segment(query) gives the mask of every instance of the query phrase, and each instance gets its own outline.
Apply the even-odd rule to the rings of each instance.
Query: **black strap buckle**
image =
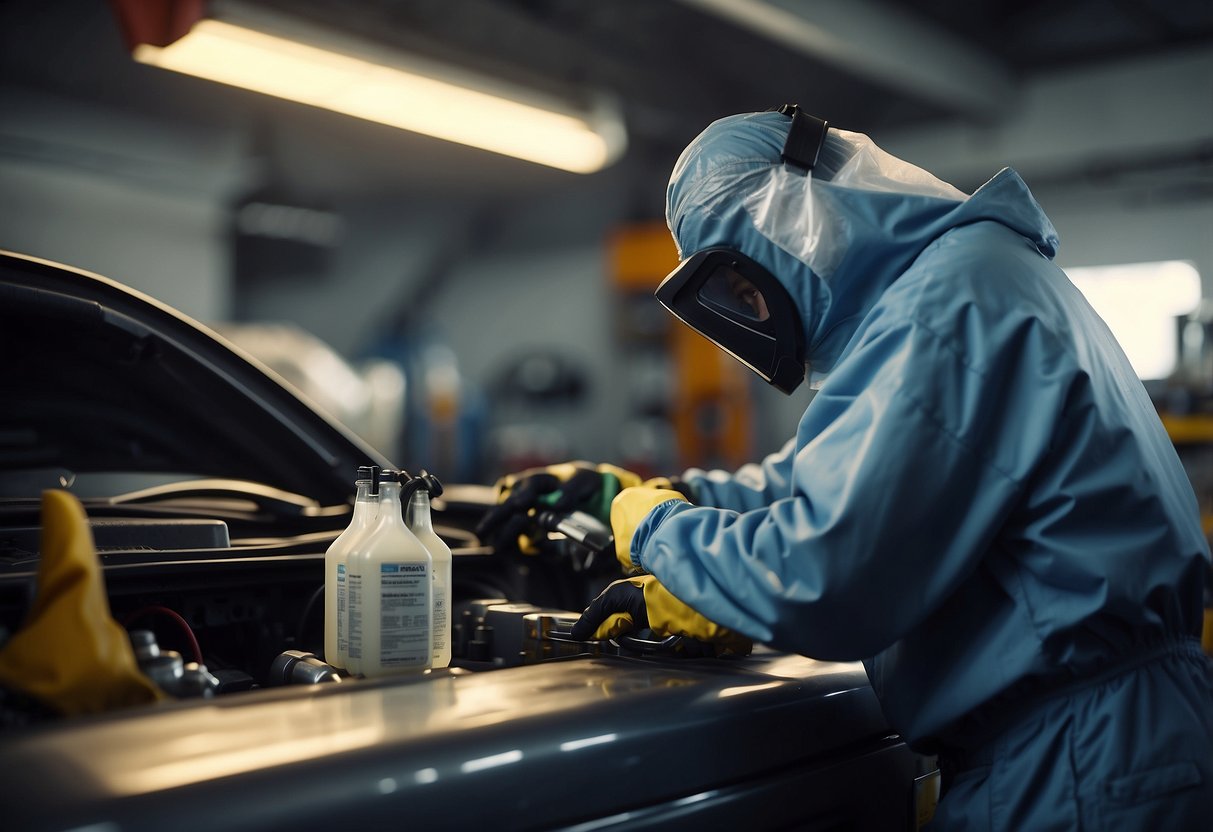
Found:
[[[792,118],[792,123],[781,156],[785,162],[810,170],[816,165],[820,151],[823,146],[829,122],[807,114],[795,104],[785,104],[777,111]]]

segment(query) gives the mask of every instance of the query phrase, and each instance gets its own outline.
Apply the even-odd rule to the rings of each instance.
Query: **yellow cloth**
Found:
[[[0,650],[0,684],[34,697],[68,715],[105,711],[165,699],[165,695],[140,672],[126,631],[111,616],[99,562],[85,512],[77,499],[66,491],[53,490],[42,494],[42,541],[35,599],[23,627]]]
[[[632,539],[638,526],[651,511],[659,505],[672,500],[687,502],[686,497],[679,492],[666,487],[657,487],[644,485],[626,489],[618,494],[612,502],[610,515],[612,531],[614,536],[617,560],[627,573],[635,569],[630,555]]]
[[[642,589],[650,628],[656,636],[679,635],[714,644],[718,653],[725,652],[743,656],[752,652],[752,641],[709,620],[675,597],[652,575],[647,574],[621,579]],[[630,631],[635,627],[630,613],[619,612],[611,615],[600,624],[594,634],[595,639],[612,638]]]

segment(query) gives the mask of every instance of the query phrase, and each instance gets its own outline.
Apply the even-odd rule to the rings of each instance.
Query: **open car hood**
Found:
[[[222,478],[252,481],[308,497],[323,505],[347,503],[358,465],[391,463],[348,430],[324,416],[266,368],[205,327],[154,299],[100,276],[36,258],[0,251],[0,420],[0,497],[34,497],[44,488],[59,487],[82,475],[104,473],[112,479],[131,474],[126,491],[156,483],[156,479]]]

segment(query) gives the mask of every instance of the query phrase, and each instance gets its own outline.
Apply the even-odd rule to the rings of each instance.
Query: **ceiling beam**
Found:
[[[987,123],[998,121],[1016,104],[1017,90],[1012,74],[1000,62],[920,18],[888,5],[862,0],[678,0],[685,5],[721,18],[781,45],[865,80],[941,107],[961,117]]]
[[[922,167],[965,190],[978,186],[1005,165],[1013,166],[1032,183],[1063,182],[1117,171],[1175,165],[1183,159],[1197,171],[1210,169],[1207,160],[1213,148],[1213,109],[1209,105],[1209,83],[1213,76],[1213,46],[1202,45],[1149,56],[1116,60],[1037,75],[1025,82],[1020,110],[999,124],[986,126],[943,122],[882,132],[878,140],[883,149]],[[1208,181],[1207,173],[1187,173],[1194,186]]]

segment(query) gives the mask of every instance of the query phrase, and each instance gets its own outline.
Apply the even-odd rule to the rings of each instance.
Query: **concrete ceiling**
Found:
[[[1213,4],[1205,0],[911,0],[618,0],[611,2],[565,0],[249,0],[246,4],[297,17],[311,25],[577,99],[606,93],[620,103],[629,133],[629,152],[617,169],[631,176],[664,179],[680,149],[713,118],[794,101],[844,127],[869,132],[919,126],[938,120],[991,126],[1017,107],[1017,90],[1025,79],[1055,70],[1213,42]],[[0,141],[0,157],[56,153],[16,124],[30,112],[14,104],[37,95],[95,115],[95,124],[113,117],[140,119],[198,136],[239,134],[251,174],[288,181],[300,191],[331,199],[387,193],[523,193],[563,187],[578,177],[138,65],[129,58],[109,5],[99,0],[8,0],[0,5]]]

